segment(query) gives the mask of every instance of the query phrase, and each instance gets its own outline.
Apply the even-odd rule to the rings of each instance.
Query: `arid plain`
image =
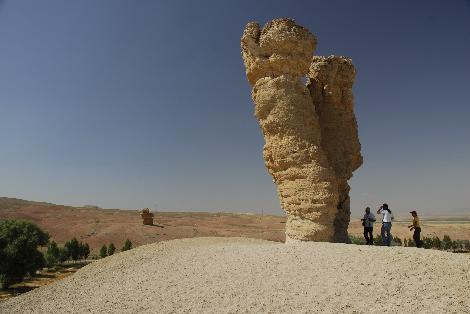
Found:
[[[138,211],[134,210],[102,209],[90,207],[75,207],[28,201],[9,198],[0,198],[0,219],[8,218],[29,220],[36,223],[51,235],[57,243],[62,244],[74,237],[81,241],[89,243],[92,253],[96,253],[103,244],[114,243],[119,249],[126,239],[130,239],[135,246],[168,240],[185,238],[214,236],[229,237],[246,237],[279,242],[285,242],[285,217],[281,216],[237,213],[191,212],[155,212],[154,226],[144,226]],[[446,233],[453,239],[470,239],[470,214],[457,217],[423,217],[423,235],[436,235],[442,238]],[[401,238],[412,238],[412,233],[406,227],[410,222],[404,214],[393,225],[392,234]],[[349,228],[349,234],[362,237],[362,226],[359,218],[352,218]],[[380,231],[380,224],[377,223],[373,233],[377,235]]]

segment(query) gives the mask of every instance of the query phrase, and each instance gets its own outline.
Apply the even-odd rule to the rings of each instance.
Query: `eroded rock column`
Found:
[[[255,104],[255,115],[259,122],[265,141],[263,152],[266,167],[276,183],[282,207],[287,214],[286,235],[288,239],[327,241],[333,241],[335,237],[335,220],[340,197],[336,175],[321,144],[321,127],[309,91],[300,79],[308,73],[317,39],[306,29],[297,25],[291,19],[276,19],[266,24],[262,31],[257,23],[249,23],[246,27],[241,41],[242,53],[248,79],[252,87],[252,97]]]
[[[336,175],[339,195],[338,210],[334,224],[335,229],[334,242],[347,242],[347,230],[350,219],[350,205],[348,180],[352,177],[352,172],[362,165],[361,147],[358,136],[357,124],[354,109],[352,89],[355,77],[355,69],[350,58],[335,56],[324,57],[314,56],[308,74],[308,81],[307,86],[313,101],[313,106],[319,119],[321,130],[321,144]]]

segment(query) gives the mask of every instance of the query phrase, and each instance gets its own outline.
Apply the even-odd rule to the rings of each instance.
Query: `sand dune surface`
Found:
[[[95,262],[83,268],[71,277],[0,303],[0,313],[349,313],[470,313],[470,256],[431,250],[400,247],[371,247],[341,244],[306,242],[290,242],[286,244],[246,238],[218,238],[210,237],[175,240],[145,245]]]

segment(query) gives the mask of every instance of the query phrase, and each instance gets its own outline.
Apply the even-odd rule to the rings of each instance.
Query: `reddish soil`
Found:
[[[284,229],[285,217],[266,215],[196,212],[154,212],[154,226],[143,225],[139,212],[127,210],[88,208],[83,208],[26,201],[7,198],[0,198],[0,219],[10,218],[15,219],[22,219],[34,222],[50,234],[53,239],[60,245],[74,237],[89,244],[93,254],[97,254],[101,246],[113,242],[119,251],[127,237],[132,241],[133,246],[173,239],[193,237],[214,236],[238,236],[263,239],[282,242],[285,240]]]
[[[143,226],[139,212],[130,210],[102,209],[90,207],[75,207],[27,201],[0,197],[0,219],[8,218],[29,220],[36,223],[51,235],[54,240],[60,245],[74,237],[81,241],[89,243],[93,254],[97,254],[101,246],[113,242],[119,251],[126,239],[130,239],[134,246],[173,239],[193,237],[214,236],[238,236],[262,239],[281,242],[285,241],[285,217],[280,216],[247,214],[196,212],[155,212],[154,226]],[[423,235],[437,235],[442,239],[443,235],[447,234],[453,239],[470,239],[470,222],[469,218],[445,222],[441,217],[440,220],[422,219],[423,227]],[[406,227],[412,219],[394,222],[392,229],[392,235],[402,237],[412,238],[412,233]],[[362,227],[358,218],[352,218],[349,230],[350,235],[362,236]],[[374,234],[378,234],[380,230],[380,223],[375,223]]]

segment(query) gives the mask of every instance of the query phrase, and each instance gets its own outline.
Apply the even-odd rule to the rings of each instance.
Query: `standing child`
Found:
[[[412,211],[410,212],[413,217],[413,224],[408,226],[409,229],[410,227],[410,231],[414,229],[413,239],[417,248],[421,248],[422,246],[422,242],[420,238],[421,228],[421,226],[419,218],[416,211]]]

